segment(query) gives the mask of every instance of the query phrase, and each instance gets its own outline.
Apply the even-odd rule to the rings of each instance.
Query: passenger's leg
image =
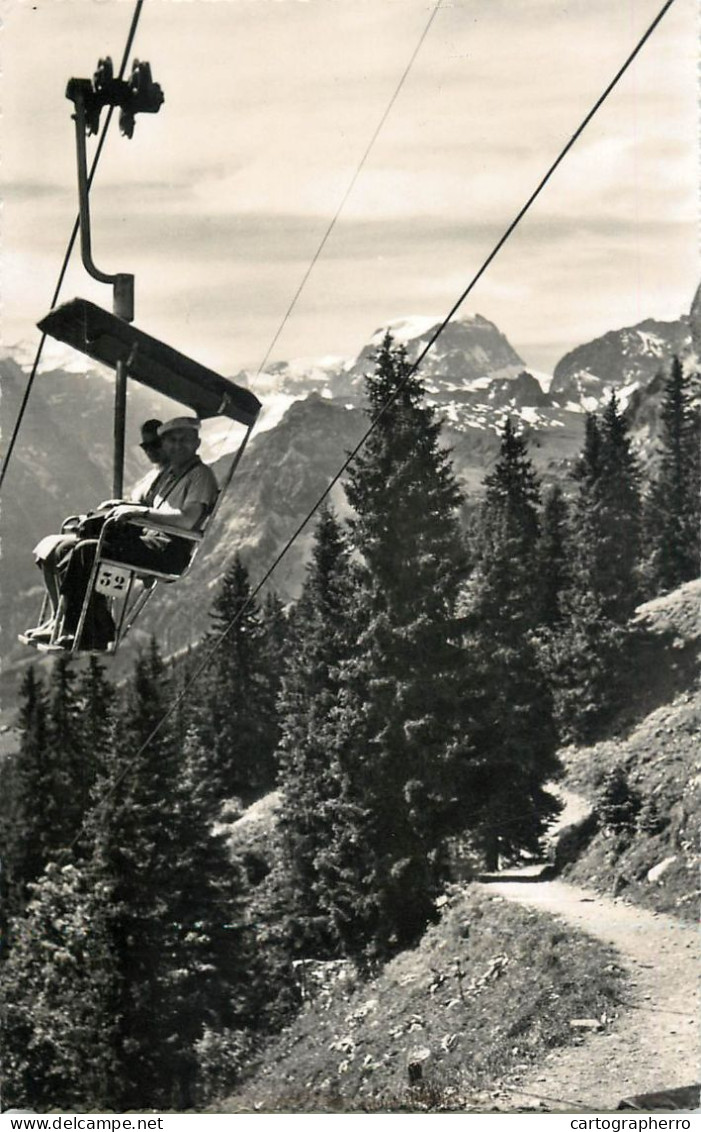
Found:
[[[147,544],[141,537],[140,529],[132,526],[119,526],[108,535],[105,546],[107,553],[115,560],[126,564],[168,573],[178,573],[183,571],[191,558],[193,544],[189,540],[173,537],[164,547],[155,547]]]
[[[59,585],[59,571],[62,563],[70,553],[77,541],[77,537],[74,533],[60,536],[49,536],[41,541],[35,549],[37,567],[41,570],[51,608],[51,616],[42,624],[33,629],[28,630],[27,635],[34,640],[49,640],[51,636],[60,598]]]
[[[69,638],[74,637],[79,624],[98,544],[98,540],[81,540],[76,544],[62,564],[59,573],[59,589],[64,605],[63,634]],[[104,648],[114,637],[114,626],[105,596],[92,592],[89,601],[79,643],[82,648]]]
[[[67,535],[60,542],[56,544],[43,561],[40,560],[39,564],[43,571],[45,584],[50,598],[54,615],[58,606],[60,596],[59,589],[59,580],[62,570],[78,540],[76,535]]]

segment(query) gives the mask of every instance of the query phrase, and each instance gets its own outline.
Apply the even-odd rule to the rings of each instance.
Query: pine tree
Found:
[[[281,690],[282,675],[285,669],[288,647],[289,627],[284,605],[275,591],[269,591],[264,598],[260,616],[262,628],[264,667],[270,685],[269,696],[274,704]]]
[[[641,796],[635,787],[631,785],[625,767],[621,764],[617,764],[608,771],[597,794],[595,809],[601,827],[612,833],[630,835],[634,829],[642,804]]]
[[[483,615],[495,621],[508,621],[514,633],[522,634],[534,628],[538,621],[540,605],[540,579],[536,570],[538,540],[540,535],[540,489],[536,473],[528,454],[525,439],[516,433],[511,420],[507,419],[504,426],[499,457],[494,469],[485,479],[485,501],[482,509],[479,560],[479,574],[481,581],[480,606]]]
[[[486,492],[482,513],[481,536],[477,566],[469,589],[467,650],[470,658],[471,732],[475,755],[465,768],[465,791],[470,799],[472,841],[482,850],[488,869],[497,867],[499,856],[513,857],[523,850],[536,851],[547,825],[560,807],[545,785],[560,774],[552,701],[534,635],[541,619],[544,599],[543,578],[537,567],[540,553],[539,484],[524,441],[506,421],[497,466],[485,480]]]
[[[290,948],[295,952],[318,955],[333,952],[337,944],[334,930],[319,901],[319,858],[323,857],[334,834],[330,806],[340,787],[328,744],[333,737],[333,715],[338,711],[341,665],[350,653],[352,628],[349,619],[350,572],[348,543],[332,510],[324,508],[317,523],[311,561],[301,596],[294,611],[291,647],[280,698],[282,738],[280,743],[281,829],[288,868],[288,911],[286,917]]]
[[[19,754],[13,759],[8,778],[8,789],[12,791],[13,802],[3,823],[5,848],[7,898],[17,912],[21,909],[27,884],[38,879],[48,861],[71,846],[83,826],[98,768],[112,742],[112,710],[114,692],[99,661],[93,656],[80,676],[74,672],[70,660],[62,657],[52,668],[48,695],[30,667],[20,693],[23,700],[19,722],[22,738]]]
[[[77,686],[77,696],[79,708],[79,747],[82,757],[81,772],[79,782],[82,791],[81,808],[84,813],[88,808],[91,794],[96,780],[109,756],[114,740],[116,697],[115,689],[107,677],[105,666],[98,657],[91,655],[86,666],[80,674]]]
[[[109,933],[121,992],[116,1007],[116,1070],[113,1106],[189,1108],[196,1094],[197,1057],[195,1047],[206,1026],[216,1031],[242,1021],[248,1009],[246,930],[242,921],[240,876],[228,859],[222,839],[214,837],[195,782],[196,768],[186,762],[165,716],[171,693],[167,673],[154,641],[148,653],[138,658],[120,722],[118,742],[99,792],[90,827],[95,848],[93,865],[112,893]]]
[[[168,689],[165,668],[153,641],[147,654],[138,656],[116,727],[118,737],[98,789],[90,823],[96,869],[113,892],[110,931],[120,983],[120,998],[116,1010],[117,1025],[115,1038],[119,1073],[112,1086],[116,1094],[112,1107],[131,1106],[144,1107],[167,1076],[164,1048],[172,1038],[172,1019],[166,1020],[167,1007],[162,982],[162,964],[172,942],[162,920],[170,897],[169,866],[179,850],[173,838],[174,791],[181,768],[167,725],[154,734],[168,706]]]
[[[575,473],[580,486],[575,515],[575,530],[578,553],[579,588],[592,592],[602,615],[619,624],[625,624],[639,600],[640,537],[641,531],[640,476],[628,434],[628,427],[613,391],[600,419],[589,418],[583,453]]]
[[[565,617],[552,631],[541,635],[542,654],[554,700],[556,718],[561,740],[569,742],[588,742],[600,737],[623,702],[624,693],[623,675],[629,666],[626,658],[629,640],[629,628],[604,615],[595,593],[576,582],[566,594],[564,601]]]
[[[624,694],[622,682],[629,636],[628,623],[640,596],[641,510],[638,465],[631,448],[626,421],[620,412],[614,392],[601,416],[587,417],[584,446],[574,471],[577,492],[572,515],[572,557],[570,583],[562,598],[565,616],[545,642],[544,653],[554,694],[558,723],[564,739],[583,741],[594,739],[622,705]]]
[[[71,658],[60,656],[52,667],[49,686],[48,737],[48,753],[52,765],[55,808],[53,836],[57,848],[65,848],[70,845],[80,828],[88,804],[90,791],[95,775],[95,770],[92,752],[89,756],[83,745],[82,728],[84,717],[78,689],[78,679]]]
[[[352,612],[358,639],[357,655],[346,664],[328,749],[339,791],[328,805],[335,835],[319,862],[321,897],[347,952],[382,955],[417,938],[431,916],[443,874],[442,842],[456,806],[450,755],[456,732],[459,650],[456,644],[455,608],[465,560],[456,517],[460,496],[448,453],[439,447],[440,423],[424,401],[423,385],[409,368],[404,351],[386,335],[378,354],[375,374],[366,381],[370,410],[377,423],[351,470],[345,490],[356,515],[351,524],[352,545],[363,559]]]
[[[647,556],[646,571],[652,594],[666,592],[698,577],[701,569],[701,415],[692,403],[690,383],[679,360],[675,356],[665,388],[660,414],[660,440],[657,467],[645,503],[644,511]]]
[[[48,697],[42,680],[31,665],[24,676],[20,690],[20,704],[18,726],[21,736],[19,750],[5,771],[7,793],[3,792],[2,809],[2,891],[4,928],[8,931],[11,920],[21,915],[29,895],[29,885],[37,879],[56,848],[55,830],[57,822],[57,814],[52,762],[49,751],[48,726]]]
[[[102,750],[90,810],[85,817],[80,859],[49,863],[36,885],[24,919],[16,923],[14,944],[7,966],[2,1010],[6,1037],[8,1086],[18,1103],[60,1104],[72,1109],[187,1108],[200,1098],[198,1044],[208,1032],[214,1040],[255,1023],[254,1008],[267,994],[248,938],[251,933],[244,919],[242,880],[220,837],[215,837],[196,782],[197,768],[184,759],[167,713],[171,691],[169,676],[154,642],[148,653],[138,658],[118,723],[116,742],[111,746],[96,717],[83,712],[83,737],[91,733]],[[111,698],[98,665],[83,677],[95,708]],[[36,684],[28,680],[26,722],[37,717]],[[66,693],[54,709],[71,703]]]
[[[360,551],[373,584],[371,608],[390,612],[402,625],[414,614],[445,616],[446,603],[453,602],[464,567],[464,553],[460,537],[457,512],[462,497],[454,475],[449,453],[440,446],[441,424],[434,410],[424,404],[424,386],[416,373],[411,374],[403,347],[395,348],[387,334],[378,355],[375,375],[365,380],[370,415],[383,414],[349,472],[345,491],[357,517],[351,523],[354,544]]]
[[[176,795],[174,822],[178,853],[172,865],[170,882],[172,895],[165,929],[172,929],[172,952],[163,976],[164,993],[169,1001],[169,1017],[173,1019],[173,1043],[176,1047],[175,1065],[168,1051],[169,1090],[177,1106],[190,1107],[196,1098],[207,1099],[205,1085],[198,1077],[199,1068],[197,1045],[205,1033],[226,1035],[232,1031],[257,1030],[262,1022],[260,1017],[271,992],[265,981],[263,957],[256,955],[253,931],[247,919],[245,885],[241,869],[231,860],[224,833],[213,832],[206,807],[199,806],[200,794],[189,786],[197,769],[186,765]]]
[[[603,464],[602,457],[602,440],[599,420],[595,414],[587,413],[585,419],[585,432],[583,448],[574,467],[573,476],[580,486],[580,494],[585,496],[590,494],[601,476]]]
[[[113,1032],[115,1024],[116,974],[109,941],[110,895],[85,863],[49,863],[39,881],[31,886],[32,896],[23,918],[17,923],[12,951],[4,965],[0,993],[0,1021],[3,1039],[3,1102],[10,1107],[29,1107],[34,1110],[104,1111],[115,1103],[111,1087],[115,1069]]]
[[[247,803],[273,786],[276,774],[275,751],[278,738],[278,726],[273,695],[274,681],[267,666],[265,637],[257,604],[250,600],[249,572],[238,555],[226,573],[211,610],[212,629],[203,646],[218,644],[207,672],[208,687],[196,716],[195,733],[201,760],[208,760],[207,780],[213,797],[221,802],[236,795]]]
[[[539,581],[540,603],[538,623],[551,629],[561,623],[565,615],[564,604],[565,596],[571,584],[571,572],[570,561],[572,553],[568,517],[568,508],[561,486],[555,485],[546,496],[542,513],[541,530],[536,552],[536,570]]]
[[[270,591],[265,596],[260,613],[261,640],[260,659],[261,675],[260,712],[269,725],[263,740],[265,750],[269,751],[269,774],[268,785],[273,786],[277,780],[278,770],[278,760],[277,756],[281,735],[278,701],[280,695],[289,646],[289,630],[288,619],[283,604],[275,592]]]
[[[197,669],[199,649],[189,645],[183,654],[177,655],[168,662],[169,678],[172,689],[175,706],[171,717],[176,741],[183,749],[196,731],[196,723],[200,713],[197,702],[201,692],[195,676]]]

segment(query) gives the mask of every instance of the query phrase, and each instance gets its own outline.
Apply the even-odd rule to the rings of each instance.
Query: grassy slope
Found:
[[[698,911],[699,858],[696,823],[701,801],[699,755],[701,731],[701,692],[698,685],[698,648],[701,637],[701,583],[691,583],[668,595],[642,606],[636,619],[645,633],[644,666],[636,673],[637,681],[626,716],[626,733],[589,747],[569,749],[562,754],[567,768],[566,786],[594,802],[606,772],[620,764],[648,813],[652,799],[660,820],[658,829],[649,829],[640,820],[629,836],[617,836],[601,829],[564,873],[573,879],[661,911],[669,911],[685,919],[694,919]],[[658,879],[648,880],[649,870],[664,862],[670,862]]]
[[[600,829],[575,862],[565,867],[564,874],[577,882],[590,885],[603,892],[611,892],[660,911],[669,911],[685,919],[695,919],[698,911],[699,854],[697,840],[697,816],[701,808],[698,754],[701,729],[701,696],[689,692],[651,714],[623,741],[606,741],[595,746],[566,752],[567,786],[594,801],[605,772],[618,763],[625,766],[629,782],[647,804],[653,797],[663,826],[655,832],[638,827],[628,836],[615,835]],[[647,880],[649,871],[662,862],[670,862],[658,879]]]
[[[417,948],[400,954],[374,979],[364,983],[345,965],[331,986],[319,994],[263,1055],[252,1079],[215,1112],[431,1111],[498,1111],[499,1078],[540,1064],[550,1049],[573,1041],[572,1019],[597,1018],[604,1026],[614,1018],[624,983],[613,953],[545,917],[509,904],[480,886],[454,890],[443,907],[440,921],[428,930]],[[409,1086],[408,1063],[422,1058],[422,1085]]]
[[[624,982],[614,955],[593,940],[563,928],[548,917],[506,903],[478,886],[453,891],[440,918],[415,949],[399,955],[376,979],[363,984],[354,976],[341,978],[308,1005],[290,1027],[263,1052],[247,1083],[215,1112],[496,1111],[501,1077],[517,1080],[519,1068],[541,1063],[555,1047],[581,1040],[569,1022],[578,1018],[612,1019]],[[631,782],[645,799],[654,795],[667,823],[656,835],[636,832],[628,845],[599,831],[568,873],[576,880],[688,918],[694,913],[697,858],[694,853],[692,827],[698,785],[697,758],[701,704],[696,686],[701,583],[694,583],[641,608],[639,662],[631,671],[629,705],[619,721],[617,736],[591,747],[564,751],[568,787],[593,800],[606,770],[623,761]],[[233,847],[265,856],[279,799],[271,794],[231,827]],[[421,1088],[408,1087],[408,1061],[428,1051]],[[646,881],[648,869],[673,855],[676,859],[656,882]]]

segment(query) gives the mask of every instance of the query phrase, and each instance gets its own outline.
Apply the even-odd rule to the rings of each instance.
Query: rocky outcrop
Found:
[[[585,407],[592,409],[610,395],[611,390],[634,385],[641,387],[647,386],[659,372],[667,369],[673,356],[687,354],[691,347],[691,333],[688,317],[683,317],[676,321],[666,322],[648,319],[635,326],[612,331],[566,354],[555,368],[549,393],[561,403],[585,401]]]

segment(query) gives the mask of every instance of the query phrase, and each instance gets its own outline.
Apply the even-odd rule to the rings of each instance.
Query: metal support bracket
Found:
[[[113,313],[128,323],[134,320],[134,275],[126,273],[106,274],[97,268],[92,257],[89,197],[89,183],[87,167],[86,133],[97,133],[101,109],[106,105],[121,107],[120,122],[123,133],[131,138],[134,126],[134,115],[140,112],[157,113],[164,99],[160,86],[152,81],[149,64],[135,61],[130,82],[114,78],[110,58],[100,60],[93,80],[72,78],[67,85],[66,96],[74,103],[75,111],[73,118],[75,122],[82,263],[88,273],[97,281],[113,285]]]
[[[134,275],[125,273],[107,274],[98,269],[92,258],[90,213],[86,142],[86,112],[85,101],[82,92],[76,92],[74,101],[75,107],[74,119],[75,123],[81,245],[81,258],[86,271],[96,280],[113,286],[113,313],[128,322],[132,322],[134,318]]]

